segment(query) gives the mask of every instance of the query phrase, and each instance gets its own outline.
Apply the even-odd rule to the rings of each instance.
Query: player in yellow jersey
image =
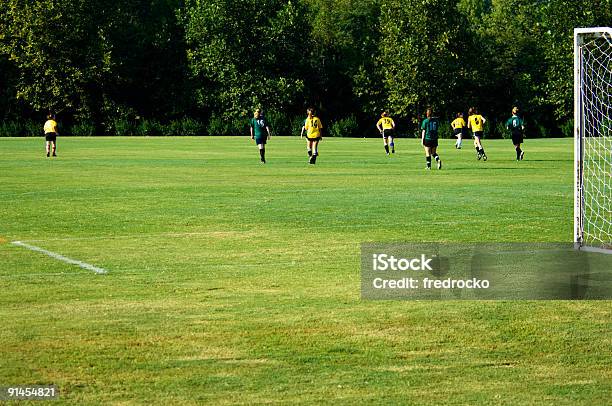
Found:
[[[47,120],[44,125],[44,129],[46,145],[46,156],[49,157],[51,152],[53,157],[57,156],[56,152],[57,146],[56,146],[58,131],[57,127],[58,127],[57,123],[55,120],[55,114],[49,113],[47,117]]]
[[[484,117],[480,115],[477,108],[473,107],[469,109],[468,116],[468,126],[471,130],[473,135],[475,148],[477,153],[477,160],[483,159],[485,161],[488,159],[482,146],[481,138],[483,137],[484,129],[484,124],[486,121]]]
[[[388,111],[383,111],[380,118],[377,123],[376,126],[383,138],[384,147],[386,152],[387,157],[389,154],[389,147],[391,147],[391,153],[395,153],[394,144],[394,140],[393,136],[395,129],[395,124],[393,119],[388,116]]]
[[[307,143],[307,150],[309,158],[309,164],[316,164],[316,160],[318,155],[318,145],[322,137],[323,126],[321,120],[314,114],[316,113],[314,108],[311,107],[307,109],[307,117],[301,131],[301,139],[306,131]]]
[[[457,149],[461,149],[462,145],[462,139],[464,134],[466,130],[466,123],[463,117],[464,117],[463,112],[458,112],[456,118],[453,122],[452,120],[451,126],[453,129],[454,135],[457,139],[455,146]]]

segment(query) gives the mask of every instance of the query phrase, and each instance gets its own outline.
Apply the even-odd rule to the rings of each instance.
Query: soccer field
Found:
[[[274,137],[267,149],[268,164],[260,165],[257,149],[248,138],[60,138],[57,159],[45,159],[42,139],[0,139],[0,385],[55,384],[60,388],[60,404],[252,404],[256,403],[425,404],[605,404],[612,396],[612,301],[361,301],[360,296],[360,242],[481,242],[566,242],[572,240],[573,190],[573,145],[571,139],[527,140],[525,161],[517,162],[509,140],[483,140],[489,161],[478,162],[468,139],[461,150],[454,149],[452,140],[443,140],[439,152],[445,168],[426,171],[423,151],[417,139],[397,139],[397,155],[386,158],[380,139],[324,139],[316,166],[308,165],[303,139]],[[15,240],[105,269],[101,275],[15,245]]]

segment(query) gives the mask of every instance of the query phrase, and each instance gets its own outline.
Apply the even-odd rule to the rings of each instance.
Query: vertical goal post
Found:
[[[578,249],[601,252],[612,254],[612,95],[612,28],[606,27],[574,28],[574,244]]]

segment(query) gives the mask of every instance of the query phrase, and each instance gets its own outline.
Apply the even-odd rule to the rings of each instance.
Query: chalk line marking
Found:
[[[78,260],[72,259],[56,253],[46,250],[42,248],[24,243],[20,241],[14,241],[10,244],[25,248],[32,251],[38,252],[58,260],[69,264],[78,266],[82,268],[93,272],[97,274],[106,274],[107,270],[92,265]]]

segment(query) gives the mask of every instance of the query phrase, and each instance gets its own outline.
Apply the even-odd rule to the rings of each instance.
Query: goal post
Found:
[[[604,27],[574,29],[574,244],[580,249],[612,253],[612,28]]]

